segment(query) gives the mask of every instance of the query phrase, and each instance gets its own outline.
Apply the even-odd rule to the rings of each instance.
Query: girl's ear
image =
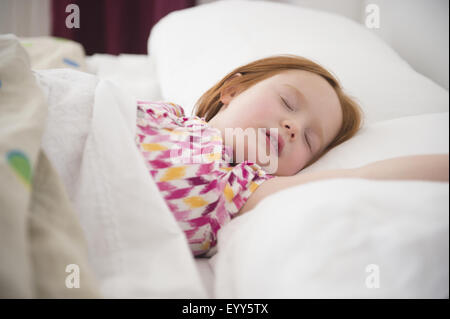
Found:
[[[238,88],[235,86],[231,86],[221,91],[220,100],[223,104],[225,106],[227,106],[231,101],[239,92],[238,93]],[[237,77],[239,77],[243,75],[240,73],[235,73],[231,78],[227,80],[227,82]]]

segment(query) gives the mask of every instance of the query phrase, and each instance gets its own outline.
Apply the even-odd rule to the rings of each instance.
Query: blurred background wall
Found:
[[[151,29],[161,18],[172,11],[213,2],[217,0],[73,0],[0,0],[0,33],[13,33],[21,37],[51,35],[69,38],[83,44],[87,54],[102,53],[116,54],[127,53],[146,54],[147,39]],[[292,4],[339,14],[364,25],[367,15],[365,11],[368,4],[375,4],[379,7],[380,27],[371,30],[386,41],[393,48],[415,69],[447,89],[449,88],[449,0],[266,0]],[[80,9],[80,29],[68,29],[65,25],[66,14],[65,9],[69,3],[76,3]]]
[[[51,35],[51,0],[38,0],[34,1],[24,0],[0,0],[0,34],[11,33],[21,36],[36,36]]]
[[[170,12],[195,6],[195,0],[100,0],[53,0],[51,8],[52,30],[52,35],[71,39],[82,43],[89,55],[95,53],[106,53],[115,54],[126,53],[147,54],[147,41],[151,29],[159,20]],[[65,8],[71,3],[79,5],[80,14],[80,23],[83,27],[70,29],[66,27],[66,19]]]

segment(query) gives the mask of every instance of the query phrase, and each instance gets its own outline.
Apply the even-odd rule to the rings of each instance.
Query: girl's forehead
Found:
[[[271,81],[277,81],[282,80],[292,82],[292,84],[304,84],[313,81],[315,82],[320,81],[325,81],[326,83],[326,80],[322,78],[323,77],[315,73],[304,70],[286,70],[281,72],[270,78],[268,78],[273,80]]]
[[[292,73],[293,72],[288,73],[285,71],[286,72],[279,73],[264,80],[261,84],[262,86],[266,88],[270,87],[275,88],[279,88],[287,84],[297,88],[306,86],[305,85],[305,81],[306,83],[308,81],[303,80],[301,75],[297,75]]]
[[[315,73],[303,70],[286,70],[268,79],[271,83],[269,84],[277,86],[281,85],[286,84],[290,85],[298,89],[308,98],[314,99],[317,97],[322,97],[327,96],[331,100],[337,100],[336,93],[334,89],[327,80],[320,75]]]

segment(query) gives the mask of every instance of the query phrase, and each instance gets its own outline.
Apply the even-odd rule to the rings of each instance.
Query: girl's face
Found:
[[[277,164],[274,175],[283,176],[290,176],[296,174],[322,152],[336,136],[342,123],[342,113],[338,97],[331,85],[323,78],[317,74],[301,70],[288,70],[257,83],[243,92],[238,92],[235,87],[221,93],[222,109],[207,123],[221,131],[224,142],[234,149],[234,159],[238,158],[235,150],[244,149],[245,153],[243,158],[248,161],[248,154],[252,151],[258,153],[258,149],[262,147],[270,156],[270,160],[276,160]],[[256,141],[242,140],[237,139],[237,143],[225,138],[225,128],[253,129],[255,133],[262,128],[269,132],[270,127],[278,129],[278,134],[267,139],[263,134],[256,134]],[[278,139],[282,140],[278,147],[278,152],[267,143]],[[268,165],[266,160],[261,164],[261,159],[257,158],[256,163],[263,167]]]

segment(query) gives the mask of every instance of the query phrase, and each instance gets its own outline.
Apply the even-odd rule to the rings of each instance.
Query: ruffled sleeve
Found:
[[[227,182],[224,188],[225,206],[227,211],[232,217],[237,214],[255,190],[265,181],[274,177],[274,176],[267,174],[259,165],[245,161],[231,168],[227,176]]]
[[[185,116],[184,110],[180,105],[170,102],[162,102],[142,101],[138,101],[138,107],[143,110],[146,110],[148,114],[149,113],[153,114],[157,116],[160,116],[166,113],[180,117]]]

